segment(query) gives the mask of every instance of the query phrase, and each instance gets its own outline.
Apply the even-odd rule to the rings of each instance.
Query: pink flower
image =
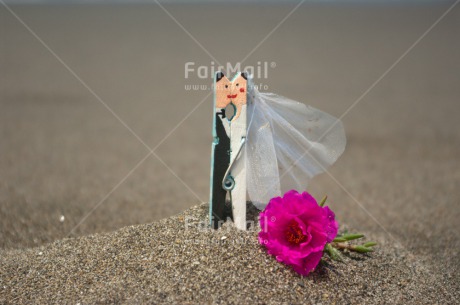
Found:
[[[260,214],[260,219],[261,231],[259,234],[259,242],[267,248],[269,254],[275,256],[277,260],[291,266],[297,272],[302,275],[307,275],[315,269],[321,259],[325,245],[333,240],[337,234],[338,226],[334,213],[327,207],[320,207],[317,202],[309,193],[305,192],[301,194],[294,190],[291,190],[284,194],[283,198],[279,197],[272,198],[264,210]]]

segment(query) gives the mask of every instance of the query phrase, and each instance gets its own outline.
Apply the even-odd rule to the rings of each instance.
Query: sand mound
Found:
[[[126,227],[113,233],[99,234],[73,239],[66,239],[38,248],[23,250],[3,251],[0,263],[0,303],[64,303],[68,304],[107,303],[226,303],[290,303],[336,303],[340,304],[349,303],[455,303],[455,291],[450,291],[436,273],[429,270],[405,250],[395,246],[381,237],[371,236],[382,245],[372,255],[348,257],[347,263],[328,262],[307,278],[299,276],[267,254],[257,243],[257,232],[240,232],[229,223],[217,231],[203,230],[199,224],[207,215],[207,204],[202,204],[173,217],[150,224]]]

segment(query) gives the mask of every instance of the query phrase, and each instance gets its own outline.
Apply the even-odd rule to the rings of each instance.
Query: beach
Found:
[[[257,231],[243,232],[228,224],[216,231],[202,229],[200,221],[207,217],[208,206],[204,204],[192,208],[176,216],[151,224],[126,227],[115,232],[59,241],[47,246],[23,251],[10,251],[4,256],[0,265],[5,274],[2,301],[8,300],[17,303],[42,303],[109,304],[120,303],[135,304],[144,303],[167,304],[237,304],[246,303],[269,304],[382,304],[386,303],[403,304],[418,304],[455,303],[459,294],[453,283],[440,274],[431,272],[422,261],[405,249],[385,241],[382,237],[372,236],[379,244],[378,251],[369,255],[349,254],[344,256],[344,262],[325,261],[315,272],[307,277],[301,277],[266,254],[264,249],[257,242]]]
[[[436,5],[370,5],[296,4],[274,5],[164,5],[164,10],[157,5],[67,5],[9,6],[16,16],[0,6],[0,259],[0,303],[248,303],[355,303],[454,304],[459,297],[460,165],[460,51],[460,7],[456,7],[438,21],[452,3],[442,2]],[[212,114],[211,67],[241,62],[242,67],[262,67],[263,72],[257,81],[261,89],[297,100],[341,118],[347,135],[347,146],[344,154],[328,172],[315,177],[305,188],[319,200],[326,194],[340,224],[379,242],[375,252],[360,259],[350,257],[347,263],[330,263],[308,278],[301,278],[266,254],[256,241],[257,232],[239,232],[231,227],[217,232],[187,229],[183,219],[188,215],[204,219],[209,195]],[[225,235],[229,243],[194,244],[185,240],[220,240]],[[208,77],[200,77],[197,68],[207,67]],[[252,242],[241,244],[229,242],[242,238]],[[185,74],[187,63],[196,70]]]

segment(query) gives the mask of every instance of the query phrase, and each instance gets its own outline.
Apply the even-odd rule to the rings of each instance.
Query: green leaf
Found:
[[[327,198],[328,198],[326,194],[321,201],[319,205],[319,206],[323,207],[326,202]]]
[[[336,248],[332,247],[332,245],[328,243],[327,245],[326,243],[325,250],[326,252],[332,260],[339,261],[343,262],[343,259],[340,253]]]
[[[332,241],[335,242],[345,242],[348,240],[342,237],[337,237]]]
[[[362,234],[344,234],[346,235],[342,235],[341,238],[343,238],[348,241],[358,239],[364,237],[364,235]]]
[[[372,247],[377,245],[377,242],[375,242],[371,241],[371,242],[364,243],[363,246],[366,247]]]
[[[356,246],[354,246],[351,248],[352,250],[360,253],[365,253],[371,252],[375,251],[371,248],[368,248],[364,246],[360,245]]]

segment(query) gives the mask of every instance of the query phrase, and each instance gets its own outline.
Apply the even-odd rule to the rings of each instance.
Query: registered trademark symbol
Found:
[[[276,62],[271,62],[270,64],[271,68],[275,68],[276,66]]]

